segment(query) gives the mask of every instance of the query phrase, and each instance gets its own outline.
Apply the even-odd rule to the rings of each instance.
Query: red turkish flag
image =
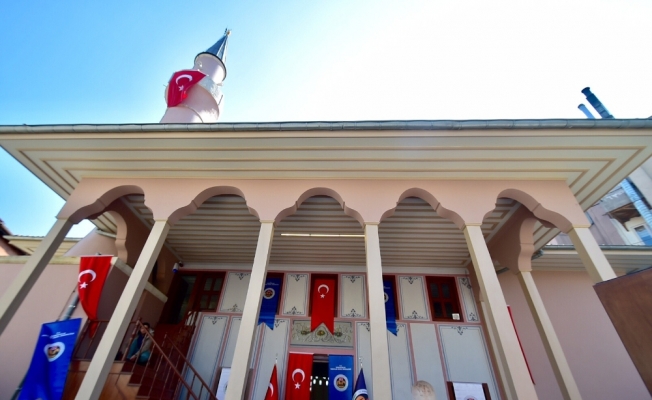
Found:
[[[320,279],[315,279],[313,288],[312,289],[312,302],[311,331],[314,331],[322,322],[332,334],[334,331],[335,299],[335,278],[322,278]]]
[[[275,364],[272,372],[268,389],[265,396],[264,400],[279,400],[278,386],[277,371],[276,366]]]
[[[90,256],[88,257],[81,257],[80,264],[80,272],[78,276],[78,293],[81,304],[91,323],[89,327],[90,336],[94,336],[97,328],[97,323],[93,321],[97,320],[97,310],[105,281],[111,266],[112,256]]]
[[[285,393],[285,400],[310,400],[310,387],[312,370],[313,354],[305,353],[289,353],[289,357]]]
[[[189,89],[206,76],[203,72],[195,70],[183,70],[174,73],[169,82],[167,96],[167,101],[168,107],[174,107],[178,105],[187,98]]]

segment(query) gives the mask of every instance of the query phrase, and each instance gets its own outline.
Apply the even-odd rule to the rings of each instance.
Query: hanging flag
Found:
[[[361,367],[356,383],[353,395],[352,400],[362,400],[369,399],[368,393],[366,387],[364,375],[362,368]]]
[[[174,73],[169,82],[167,94],[167,103],[168,107],[174,107],[178,105],[187,98],[189,89],[206,76],[203,72],[195,70],[183,70]]]
[[[81,257],[80,264],[80,272],[78,276],[78,291],[80,302],[90,322],[89,329],[90,337],[94,336],[97,328],[97,311],[103,287],[110,269],[113,256],[89,256],[87,257]]]
[[[349,355],[329,355],[329,400],[349,400],[352,398],[353,390],[353,356]]]
[[[294,353],[290,352],[289,356],[285,392],[285,400],[310,400],[310,389],[312,370],[313,354],[307,353]]]
[[[18,400],[32,400],[36,399],[51,400],[58,400],[62,398],[71,358],[81,324],[81,319],[66,320],[43,324],[36,345],[30,365],[23,384]]]
[[[397,334],[396,313],[394,293],[394,280],[383,280],[384,291],[384,295],[386,318],[386,325],[388,330],[396,336]]]
[[[335,299],[335,278],[322,278],[314,280],[314,284],[312,290],[312,302],[311,331],[314,331],[320,324],[324,323],[326,327],[332,335],[334,331]]]
[[[265,396],[264,400],[279,400],[278,386],[277,371],[276,366],[275,364],[271,375],[270,380],[269,386]]]
[[[271,278],[267,277],[263,292],[263,296],[259,315],[258,324],[265,323],[272,331],[274,328],[274,322],[279,302],[281,283],[281,277]]]

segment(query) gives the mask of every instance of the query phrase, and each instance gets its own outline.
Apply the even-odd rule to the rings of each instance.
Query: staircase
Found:
[[[172,326],[159,325],[156,336],[152,338],[153,343],[150,357],[145,365],[127,361],[124,354],[121,361],[114,361],[101,395],[99,399],[123,399],[127,400],[144,399],[173,400],[180,399],[202,399],[217,400],[214,393],[185,357],[193,334],[198,313],[189,313],[181,324]],[[86,337],[86,331],[84,331],[76,349],[67,380],[63,398],[73,400],[76,395],[90,363],[89,352],[93,353],[99,339],[92,337]],[[143,324],[136,320],[130,337],[124,341],[128,347]],[[102,332],[101,325],[109,321],[99,321],[100,325],[97,332]]]

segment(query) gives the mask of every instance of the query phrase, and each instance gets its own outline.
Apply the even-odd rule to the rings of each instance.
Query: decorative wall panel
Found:
[[[228,331],[226,344],[220,367],[231,367],[232,363],[239,331],[242,318],[240,317],[232,317]],[[254,363],[258,346],[257,346],[261,328],[264,324],[260,324],[256,329],[254,337],[254,344],[252,348],[252,354],[250,363],[250,367],[253,368]]]
[[[298,274],[288,273],[286,276],[285,286],[283,289],[284,294],[282,315],[301,316],[306,316],[308,290],[309,274]]]
[[[414,351],[413,356],[414,356],[416,372],[416,380],[423,380],[428,382],[434,386],[437,399],[446,399],[448,395],[446,385],[446,381],[442,365],[436,332],[435,325],[431,323],[411,323],[410,328],[412,344]]]
[[[397,336],[387,331],[389,349],[390,365],[390,370],[392,386],[392,399],[411,399],[411,386],[414,381],[412,371],[412,365],[410,355],[410,349],[407,328],[407,324],[403,323],[397,323]]]
[[[460,292],[465,312],[465,322],[480,322],[479,315],[476,305],[471,284],[470,278],[466,277],[458,277]]]
[[[264,399],[268,387],[271,374],[277,357],[278,357],[277,371],[278,383],[280,390],[279,399],[283,399],[285,381],[288,350],[287,340],[289,332],[290,324],[289,319],[275,319],[274,331],[265,326],[262,338],[262,342],[260,359],[257,368],[255,368],[256,374],[253,389],[253,394],[252,399]]]
[[[209,385],[213,385],[218,364],[218,359],[222,346],[225,330],[229,317],[225,316],[209,315],[202,314],[200,323],[194,344],[190,351],[190,355],[189,360],[196,370]],[[195,380],[195,384],[193,388],[199,391],[200,383]],[[186,375],[187,382],[192,380],[192,375]]]
[[[428,303],[425,288],[424,278],[420,276],[399,276],[399,295],[401,307],[401,311],[402,319],[407,320],[430,320],[428,308]]]
[[[311,346],[334,347],[340,347],[353,348],[353,327],[352,322],[344,322],[336,321],[333,335],[328,331],[323,324],[318,327],[312,332],[310,330],[311,324],[310,320],[294,320],[292,324],[291,337],[291,344],[294,346]]]
[[[233,272],[228,272],[223,297],[220,308],[220,312],[233,313],[242,313],[248,289],[251,273]]]
[[[360,359],[361,357],[365,376],[365,381],[370,399],[373,399],[373,379],[371,357],[370,327],[368,322],[356,322],[356,353],[355,368],[356,372],[355,381],[360,371]]]
[[[443,351],[444,364],[450,381],[473,382],[480,382],[488,384],[492,399],[500,399],[499,394],[489,356],[483,334],[480,326],[444,325],[438,325]]]
[[[362,275],[341,275],[340,292],[340,316],[343,318],[366,318],[366,290],[364,276]]]

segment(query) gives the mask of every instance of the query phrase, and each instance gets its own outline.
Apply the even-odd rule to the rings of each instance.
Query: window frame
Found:
[[[431,314],[431,319],[434,321],[443,321],[460,323],[464,322],[460,299],[460,292],[457,285],[457,278],[453,276],[426,276],[426,287],[428,298],[428,303]],[[434,300],[431,288],[431,283],[441,282],[438,285],[441,285],[441,283],[446,282],[450,284],[451,301],[439,301],[445,311],[444,304],[448,302],[452,303],[453,309],[451,314],[458,314],[460,319],[456,319],[445,317],[436,317],[434,305]],[[441,290],[441,286],[437,287]]]

